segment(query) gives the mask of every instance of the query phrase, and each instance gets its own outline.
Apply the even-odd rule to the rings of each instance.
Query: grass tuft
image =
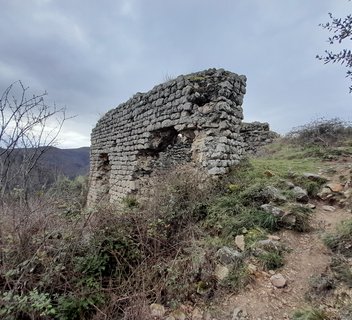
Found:
[[[318,309],[308,308],[310,309],[302,309],[295,311],[293,315],[292,320],[329,320],[329,319],[325,313],[325,312]]]
[[[284,264],[284,259],[282,254],[283,253],[277,250],[273,250],[275,251],[264,252],[260,254],[259,253],[258,259],[265,270],[275,270],[283,266]]]
[[[329,234],[324,237],[324,241],[325,243],[330,249],[347,257],[352,257],[352,219],[350,219],[343,222],[337,227],[337,231],[335,233]]]

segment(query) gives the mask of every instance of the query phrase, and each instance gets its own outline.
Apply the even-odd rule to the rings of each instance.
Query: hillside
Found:
[[[2,178],[6,180],[6,189],[9,190],[21,189],[29,191],[35,191],[39,189],[46,189],[54,183],[59,177],[63,176],[72,179],[81,175],[86,176],[89,171],[89,159],[90,147],[85,147],[74,149],[61,149],[53,147],[46,148],[41,147],[36,149],[26,148],[28,149],[17,148],[8,153],[3,153],[3,157],[5,164]]]
[[[84,179],[60,180],[46,193],[35,196],[24,206],[17,202],[2,203],[0,274],[0,316],[6,320],[14,319],[65,320],[71,319],[220,320],[352,320],[352,127],[343,125],[335,121],[309,124],[263,148],[256,155],[243,160],[228,174],[219,179],[207,179],[191,166],[162,171],[151,181],[150,188],[153,192],[148,199],[131,195],[116,204],[101,203],[91,208],[85,208],[86,186]]]
[[[88,174],[89,170],[89,157],[90,147],[84,147],[72,149],[62,149],[54,147],[51,147],[43,156],[41,159],[41,164],[47,168],[51,169],[70,178],[73,178],[79,175],[84,175]]]

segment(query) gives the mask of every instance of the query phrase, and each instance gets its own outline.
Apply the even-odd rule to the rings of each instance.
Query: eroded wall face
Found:
[[[259,122],[247,123],[243,122],[240,129],[240,133],[242,138],[244,142],[244,148],[245,152],[251,154],[255,153],[261,147],[270,143],[279,136],[276,132],[270,131],[269,123],[263,123]]]
[[[91,140],[91,159],[90,186],[88,198],[89,205],[101,201],[113,201],[118,200],[131,193],[140,193],[144,180],[157,171],[188,163],[192,163],[210,175],[222,174],[239,161],[244,151],[244,143],[240,135],[241,122],[243,118],[242,105],[243,99],[246,89],[246,78],[224,70],[211,69],[198,73],[182,76],[155,87],[151,91],[134,95],[131,99],[105,114],[98,122],[92,133]]]

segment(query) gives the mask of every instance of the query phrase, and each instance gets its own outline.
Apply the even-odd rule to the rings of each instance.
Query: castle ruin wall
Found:
[[[241,135],[243,114],[242,105],[244,95],[246,91],[246,77],[221,69],[210,69],[204,71],[178,77],[155,87],[147,93],[137,93],[131,99],[106,113],[98,122],[91,135],[91,156],[90,183],[88,197],[88,204],[95,204],[103,199],[111,202],[120,200],[130,194],[136,194],[141,192],[143,188],[143,182],[156,171],[184,164],[191,163],[209,175],[217,175],[225,173],[242,158],[247,146]]]
[[[278,137],[278,134],[270,130],[269,123],[254,122],[250,123],[242,122],[240,130],[240,134],[244,142],[244,149],[247,154],[254,154],[259,148],[272,142]]]

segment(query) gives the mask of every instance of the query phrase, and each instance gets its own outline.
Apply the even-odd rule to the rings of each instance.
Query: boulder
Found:
[[[344,188],[344,186],[342,184],[338,183],[329,183],[325,186],[328,188],[332,191],[335,192],[342,192]]]
[[[285,181],[285,185],[286,185],[288,189],[292,189],[296,186],[291,182],[289,181]]]
[[[271,204],[264,204],[259,207],[262,209],[262,210],[275,216],[281,217],[285,215],[285,211],[282,210],[282,209]]]
[[[325,187],[316,195],[322,200],[327,200],[333,197],[334,196],[332,190],[330,188],[326,187]]]
[[[269,239],[264,239],[266,240],[261,240],[256,243],[256,247],[266,250],[277,250],[282,249],[283,245],[278,241]]]
[[[165,309],[163,305],[156,303],[154,303],[150,305],[150,311],[152,316],[155,317],[159,317],[159,318],[163,317],[165,313]]]
[[[315,181],[320,181],[325,182],[329,180],[329,179],[318,174],[310,173],[303,173],[303,177],[304,177],[310,180]]]
[[[273,286],[277,287],[278,288],[282,288],[286,286],[287,282],[287,281],[282,274],[279,273],[272,276],[271,276],[270,280]]]
[[[227,277],[229,273],[229,268],[223,265],[217,265],[214,273],[217,279],[221,281]]]
[[[263,190],[263,195],[271,200],[275,202],[286,202],[287,200],[287,198],[283,195],[282,195],[281,191],[276,188],[272,186],[266,186]]]
[[[335,207],[327,205],[325,205],[321,208],[325,211],[327,211],[331,212],[335,211]]]
[[[232,320],[241,320],[248,319],[248,315],[246,311],[247,310],[241,309],[243,308],[236,307],[233,312],[232,315]]]
[[[300,187],[296,186],[292,189],[292,191],[294,196],[296,200],[297,201],[301,203],[308,203],[309,199],[308,194],[306,190]]]
[[[184,312],[180,310],[176,310],[174,311],[169,315],[171,316],[176,320],[185,320],[187,318]]]
[[[233,249],[226,246],[225,246],[221,248],[216,252],[216,257],[220,263],[221,263],[224,265],[235,264],[242,260],[242,254],[239,252]]]
[[[243,252],[245,249],[245,245],[244,236],[242,235],[237,235],[235,238],[235,243],[238,248]]]

